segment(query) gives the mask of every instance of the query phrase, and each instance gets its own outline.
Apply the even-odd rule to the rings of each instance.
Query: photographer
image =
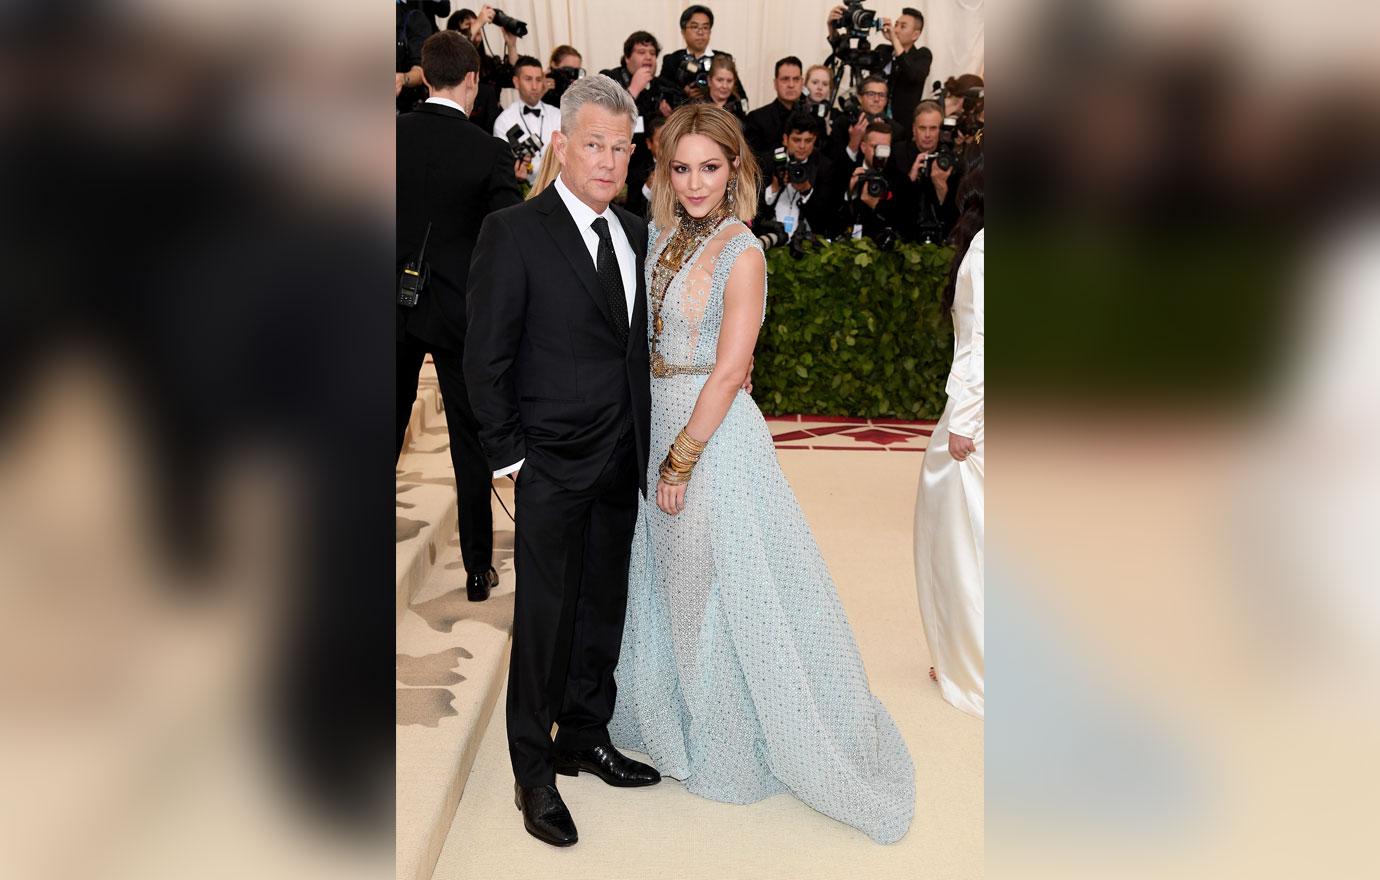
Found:
[[[484,600],[498,580],[492,569],[492,522],[489,494],[491,473],[480,448],[477,423],[469,405],[462,364],[466,317],[466,291],[470,260],[485,215],[520,202],[512,152],[505,141],[495,139],[467,119],[477,92],[480,60],[471,42],[456,31],[443,31],[426,39],[421,55],[423,73],[432,96],[415,111],[398,116],[396,127],[396,214],[398,283],[396,314],[396,452],[400,455],[416,392],[419,372],[428,351],[435,362],[445,411],[458,500],[460,544],[469,600]]]
[[[542,98],[542,102],[558,109],[560,98],[572,82],[584,75],[582,55],[573,47],[568,45],[560,45],[553,50],[550,57],[550,68],[547,75],[547,89]]]
[[[826,236],[833,234],[838,216],[838,188],[834,183],[833,164],[816,150],[820,137],[821,125],[818,119],[806,113],[794,113],[788,117],[780,148],[773,151],[762,166],[765,185],[759,204],[759,216],[780,223],[788,235],[794,235],[803,227],[815,235]]]
[[[791,55],[776,61],[774,73],[774,86],[777,98],[771,103],[747,114],[746,139],[765,169],[774,149],[781,144],[786,131],[787,120],[796,109],[803,87],[802,64],[799,58]]]
[[[459,31],[470,40],[481,60],[479,77],[480,89],[471,119],[487,131],[491,128],[499,113],[499,93],[510,86],[514,74],[513,65],[518,57],[517,40],[527,32],[525,23],[515,20],[491,6],[483,5],[478,14],[468,9],[460,9],[448,18],[447,29]],[[489,24],[497,24],[502,30],[505,50],[502,57],[490,55],[485,46],[484,27]]]
[[[945,126],[942,107],[934,101],[923,101],[915,109],[911,142],[899,145],[892,154],[888,177],[895,196],[893,209],[897,230],[906,240],[939,243],[946,238],[956,219],[955,194],[960,178],[955,126]]]
[[[396,56],[395,73],[396,113],[408,112],[428,96],[421,66],[421,51],[424,41],[438,29],[434,18],[449,12],[449,0],[410,0],[395,3]]]
[[[890,123],[877,119],[867,125],[864,137],[860,144],[859,161],[853,169],[844,196],[840,226],[855,238],[865,235],[885,247],[894,236],[892,210],[893,196],[886,170],[889,163],[894,130]]]
[[[687,77],[687,62],[694,61],[697,74],[706,73],[713,59],[723,57],[731,60],[733,56],[726,52],[713,50],[708,47],[714,23],[713,12],[705,5],[692,5],[684,10],[679,21],[685,48],[668,53],[663,59],[660,78],[666,82],[684,84]],[[734,95],[741,101],[746,102],[747,98],[740,81],[735,84]],[[694,94],[693,99],[702,100],[704,95]]]
[[[671,109],[661,97],[657,88],[653,86],[657,59],[661,48],[655,36],[646,31],[636,31],[628,36],[623,45],[623,57],[620,65],[600,72],[616,81],[626,89],[636,104],[640,118],[635,126],[635,132],[641,133],[645,130],[646,120],[656,114],[669,115]]]
[[[829,153],[832,159],[850,171],[862,163],[861,147],[866,130],[874,123],[879,122],[891,127],[891,123],[885,115],[889,92],[889,87],[886,78],[879,75],[866,77],[860,84],[857,96],[845,102],[845,109],[841,111],[829,144]]]
[[[870,73],[887,71],[892,101],[891,116],[898,121],[911,119],[915,107],[925,96],[926,82],[932,63],[932,53],[928,48],[916,46],[924,26],[923,15],[915,8],[905,7],[894,22],[886,18],[882,19],[882,35],[891,44],[876,49],[877,65]],[[848,14],[866,13],[857,2],[833,7],[827,18],[831,44],[837,48],[841,39],[838,30]],[[898,128],[897,135],[903,140],[908,139],[911,134]]]
[[[892,52],[889,77],[892,102],[892,118],[899,121],[912,119],[915,108],[925,96],[928,76],[934,60],[930,48],[916,46],[924,27],[924,17],[917,9],[906,7],[893,24],[884,22],[883,36],[891,42]],[[897,132],[906,140],[906,132]]]
[[[513,83],[520,97],[499,115],[493,126],[493,136],[508,140],[519,159],[514,172],[519,179],[534,183],[548,149],[552,133],[560,128],[560,110],[540,101],[547,82],[537,58],[520,55],[516,62]]]

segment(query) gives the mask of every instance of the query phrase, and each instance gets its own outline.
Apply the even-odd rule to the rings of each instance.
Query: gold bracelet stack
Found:
[[[707,445],[707,441],[703,442],[695,440],[683,428],[678,434],[660,468],[660,478],[669,485],[683,485],[689,482],[692,471]]]

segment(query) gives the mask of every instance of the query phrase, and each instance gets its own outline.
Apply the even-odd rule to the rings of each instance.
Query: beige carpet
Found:
[[[506,747],[501,694],[433,876],[441,880],[560,877],[564,880],[619,880],[641,878],[751,878],[755,880],[821,878],[978,878],[983,873],[983,725],[946,704],[926,675],[929,663],[915,594],[912,555],[913,504],[921,457],[915,452],[782,449],[779,454],[837,582],[874,689],[899,723],[917,767],[917,814],[907,837],[886,847],[784,795],[749,806],[719,804],[694,796],[672,779],[647,789],[615,790],[589,775],[557,778],[580,832],[580,843],[568,849],[556,849],[527,836],[513,802],[513,783]]]

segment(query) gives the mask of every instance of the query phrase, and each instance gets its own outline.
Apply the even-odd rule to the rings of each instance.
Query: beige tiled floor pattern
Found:
[[[917,765],[917,814],[908,836],[893,846],[883,846],[784,795],[750,806],[725,805],[697,798],[671,779],[650,789],[616,790],[587,775],[560,779],[559,786],[578,824],[582,840],[573,848],[556,850],[526,835],[515,807],[504,733],[502,691],[478,748],[472,770],[433,874],[442,880],[558,877],[564,880],[639,880],[643,878],[752,878],[756,880],[822,878],[943,878],[953,880],[983,876],[983,725],[945,704],[925,673],[929,664],[915,595],[912,555],[913,503],[921,456],[783,448],[778,454],[837,582],[874,689],[899,723]],[[407,755],[399,755],[400,769],[409,763]]]

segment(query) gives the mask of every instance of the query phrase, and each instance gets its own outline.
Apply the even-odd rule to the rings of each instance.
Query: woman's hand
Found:
[[[975,442],[970,438],[964,437],[950,432],[948,442],[948,450],[951,457],[955,460],[960,462],[964,461],[967,457],[975,451]]]
[[[659,478],[656,489],[657,506],[664,512],[673,516],[684,510],[685,504],[685,496],[689,484],[671,485]]]

